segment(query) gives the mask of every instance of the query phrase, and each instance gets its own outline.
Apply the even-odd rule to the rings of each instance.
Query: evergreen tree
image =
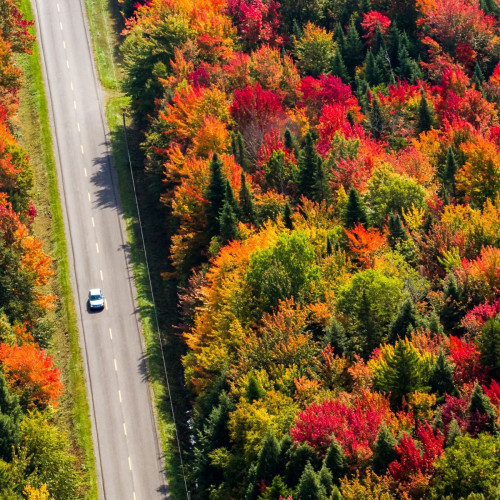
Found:
[[[220,227],[220,231],[221,243],[225,244],[233,240],[237,239],[239,235],[238,226],[238,220],[231,205],[230,201],[225,200],[219,222]]]
[[[239,210],[241,214],[243,222],[251,223],[255,223],[255,212],[254,208],[253,197],[247,185],[246,181],[246,177],[243,171],[241,173],[241,186],[239,194]]]
[[[247,400],[251,403],[256,400],[262,399],[266,394],[266,392],[256,377],[253,371],[249,375],[245,393]]]
[[[446,333],[453,333],[460,329],[459,323],[463,315],[463,307],[457,283],[453,274],[449,274],[444,291],[444,297],[445,301],[441,311],[440,318]]]
[[[416,128],[417,133],[425,132],[431,129],[433,125],[433,117],[427,101],[425,90],[421,90],[421,97],[418,110],[418,118]]]
[[[478,90],[480,90],[483,83],[484,83],[485,79],[484,75],[479,64],[477,60],[476,61],[474,68],[474,81]]]
[[[226,202],[230,205],[236,215],[238,212],[238,207],[236,203],[233,190],[229,181],[227,179],[226,181],[226,185],[224,202]]]
[[[398,56],[400,48],[402,44],[401,33],[395,23],[391,23],[389,30],[388,35],[389,42],[388,51],[391,61],[399,61]]]
[[[337,44],[337,48],[342,51],[344,46],[345,41],[344,32],[342,25],[339,21],[335,24],[334,31],[334,40]]]
[[[241,133],[242,132],[238,132],[236,139],[237,149],[238,153],[237,157],[237,161],[242,168],[245,172],[248,168],[247,152],[244,139]]]
[[[445,167],[443,173],[443,183],[445,190],[449,192],[452,197],[455,197],[456,193],[455,184],[455,175],[457,171],[458,167],[456,158],[453,150],[451,146],[450,146],[447,153]]]
[[[487,395],[485,395],[480,384],[476,383],[472,394],[470,403],[468,408],[469,418],[467,430],[471,435],[475,436],[480,432],[486,431],[492,433],[496,431],[496,411]]]
[[[421,72],[419,67],[416,61],[411,58],[408,51],[407,45],[403,42],[400,46],[398,52],[397,61],[398,59],[398,68],[397,72],[400,78],[406,80],[412,84],[416,83],[417,79],[421,78]]]
[[[328,205],[331,201],[331,190],[328,179],[327,173],[326,173],[322,159],[318,155],[316,168],[314,178],[314,183],[312,191],[312,200],[319,203],[325,201]]]
[[[379,430],[374,449],[372,467],[374,472],[379,475],[384,475],[388,468],[389,464],[398,458],[395,448],[396,442],[393,436],[386,426],[382,425]]]
[[[375,64],[375,58],[371,50],[369,50],[366,56],[364,66],[364,78],[371,87],[377,85],[382,82],[382,78],[379,67]]]
[[[297,142],[293,136],[290,130],[287,128],[284,133],[284,146],[286,150],[294,154],[294,155],[297,159],[299,156],[299,148]]]
[[[352,19],[350,23],[344,43],[343,58],[348,71],[351,77],[354,76],[356,67],[360,65],[364,59],[364,47],[355,24],[354,19]]]
[[[285,434],[280,442],[280,455],[279,459],[280,469],[279,475],[285,477],[286,473],[286,469],[287,463],[290,457],[293,446],[293,440],[289,434]]]
[[[372,309],[372,305],[368,297],[365,289],[363,289],[359,309],[357,313],[357,344],[353,350],[358,351],[364,359],[368,359],[376,347],[378,347],[383,340],[380,334],[374,319],[374,315]]]
[[[216,153],[214,153],[210,165],[210,177],[206,197],[209,203],[207,208],[208,224],[208,228],[209,236],[214,236],[220,233],[219,217],[223,208],[226,192],[226,182],[222,170],[222,162]]]
[[[453,381],[453,370],[442,350],[441,350],[432,371],[429,383],[433,392],[441,396],[447,395],[453,395],[455,391],[455,387]]]
[[[374,53],[377,54],[380,52],[387,53],[387,47],[385,41],[384,35],[381,29],[380,24],[377,24],[375,37],[375,41],[373,49]]]
[[[345,83],[349,83],[351,79],[350,78],[348,71],[342,56],[341,50],[337,49],[335,52],[332,62],[332,66],[331,71],[332,74],[338,76]]]
[[[292,212],[289,204],[287,200],[284,209],[284,215],[283,215],[285,227],[290,230],[293,230],[293,227]]]
[[[270,486],[266,490],[263,494],[260,495],[259,500],[277,500],[289,498],[293,494],[293,490],[287,487],[283,480],[281,476],[277,475],[273,479]]]
[[[342,219],[344,224],[347,229],[353,229],[357,223],[367,227],[367,220],[366,211],[364,206],[361,201],[357,192],[354,188],[350,189],[348,201],[346,205],[345,209],[342,215]]]
[[[345,455],[340,445],[336,439],[332,436],[330,445],[328,449],[325,457],[323,463],[326,468],[332,473],[332,479],[335,484],[339,484],[340,479],[346,474],[347,470],[347,460]]]
[[[342,500],[343,498],[341,493],[337,486],[334,486],[330,497],[330,500]]]
[[[257,483],[264,480],[267,485],[270,485],[274,477],[279,474],[279,465],[280,453],[279,444],[273,432],[269,430],[264,439],[263,444],[258,456],[256,472]]]
[[[238,153],[237,134],[233,132],[231,134],[231,152],[236,162],[237,160],[238,162]]]
[[[369,89],[368,82],[363,78],[359,78],[356,74],[355,81],[355,90],[354,92],[361,107],[364,114],[368,114],[370,108],[369,104],[368,95],[367,93]]]
[[[408,336],[417,324],[417,311],[415,305],[411,299],[407,299],[402,304],[399,309],[398,313],[390,327],[390,340],[395,343],[399,337],[402,339]]]
[[[314,450],[306,443],[300,443],[297,447],[289,449],[288,460],[286,466],[286,472],[285,476],[286,482],[290,487],[295,487],[302,475],[307,464],[313,464],[315,469],[319,469],[320,463],[318,456]]]
[[[497,318],[489,319],[484,326],[478,341],[480,352],[480,356],[481,364],[489,368],[493,377],[497,379],[500,378],[500,322]]]
[[[301,500],[321,500],[326,499],[326,493],[323,487],[320,482],[318,476],[309,462],[305,468],[301,476],[297,489],[297,497]]]
[[[387,128],[386,118],[384,116],[380,104],[379,98],[375,94],[372,99],[371,107],[368,118],[369,118],[369,129],[371,133],[375,139],[381,139],[385,135]]]
[[[326,241],[326,255],[331,256],[333,252],[333,248],[331,240],[329,236],[327,236]]]
[[[9,462],[12,458],[12,448],[18,444],[20,438],[19,431],[19,424],[22,417],[22,413],[18,397],[11,393],[4,375],[0,369],[0,458]]]
[[[299,158],[299,188],[300,194],[305,196],[311,199],[314,190],[315,174],[317,168],[318,156],[311,131],[308,132],[305,138],[305,143]]]
[[[402,223],[401,218],[398,213],[391,213],[388,220],[388,227],[389,233],[388,238],[391,248],[395,248],[400,243],[407,240],[408,236],[404,228]]]
[[[455,418],[453,418],[450,423],[448,429],[448,431],[446,441],[446,447],[451,447],[454,443],[456,438],[463,435],[462,434],[459,424]]]
[[[429,329],[431,333],[438,334],[442,334],[443,332],[443,328],[440,322],[439,317],[435,310],[433,309],[429,317],[428,325],[428,329]]]
[[[334,486],[333,481],[333,477],[331,472],[327,467],[323,465],[323,466],[318,474],[319,481],[323,488],[325,492],[327,498],[329,498],[330,494],[332,491]]]
[[[327,326],[325,330],[325,336],[323,341],[324,345],[329,344],[334,348],[335,352],[342,354],[347,352],[348,344],[347,335],[346,337],[345,331],[341,324],[334,318],[333,318]]]
[[[498,8],[496,3],[495,0],[479,0],[479,5],[482,10],[487,14],[493,15],[497,15],[498,13]]]

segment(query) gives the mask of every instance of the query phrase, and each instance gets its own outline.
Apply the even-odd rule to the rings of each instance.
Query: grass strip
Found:
[[[19,127],[19,141],[29,154],[35,177],[35,190],[34,197],[41,222],[34,228],[38,235],[44,232],[43,238],[57,268],[57,282],[52,285],[58,296],[60,305],[54,316],[55,330],[51,352],[62,370],[66,389],[60,412],[65,413],[58,421],[58,426],[62,422],[67,431],[72,437],[76,452],[81,458],[86,472],[84,497],[88,499],[98,499],[98,492],[94,458],[90,416],[83,366],[79,342],[77,318],[70,279],[70,270],[61,204],[58,189],[56,165],[54,159],[48,110],[41,67],[41,59],[38,45],[34,43],[31,55],[22,55],[17,58],[23,73],[23,87],[20,92]],[[26,19],[33,20],[33,14],[29,0],[19,0],[19,6]]]

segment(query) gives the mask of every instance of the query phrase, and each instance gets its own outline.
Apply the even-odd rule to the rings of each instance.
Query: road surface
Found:
[[[80,342],[84,361],[92,423],[92,429],[100,498],[108,500],[150,500],[169,497],[147,379],[147,372],[128,247],[108,142],[109,136],[104,113],[100,87],[97,80],[83,8],[79,0],[32,0],[43,67],[53,138],[71,267],[73,289],[79,317]],[[87,293],[90,288],[102,288],[106,299],[106,307],[102,312],[90,313],[87,309]]]

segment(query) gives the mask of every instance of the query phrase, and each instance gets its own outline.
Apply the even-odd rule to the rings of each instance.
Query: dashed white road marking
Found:
[[[60,24],[60,29],[63,30],[63,26],[61,21]]]
[[[103,281],[103,273],[101,269],[100,272],[101,281]]]
[[[91,196],[89,191],[88,194],[88,200],[91,201]]]
[[[73,83],[71,80],[70,85],[70,87],[73,92],[74,89]]]
[[[69,60],[66,61],[67,67],[69,70]]]
[[[75,99],[74,101],[74,109],[78,108],[77,107],[77,104]]]
[[[114,361],[114,365],[115,371],[118,371],[117,364],[117,362],[115,358]]]
[[[112,331],[110,327],[109,329],[109,333],[111,341],[112,339]]]
[[[136,495],[134,490],[133,495],[133,500],[136,500]]]
[[[129,465],[129,469],[132,470],[132,467],[131,458],[129,455],[128,459]]]
[[[95,227],[95,222],[93,217],[91,218],[92,222],[92,226]]]
[[[127,435],[126,426],[125,422],[124,421],[123,426],[124,433],[125,437]]]
[[[84,166],[84,172],[86,178],[87,176],[87,170]]]
[[[82,144],[81,147],[81,153],[84,154],[84,149]]]
[[[58,2],[57,5],[57,11],[60,12],[60,6]]]
[[[104,301],[105,305],[105,310],[108,310],[108,306],[106,298]]]
[[[62,43],[63,43],[63,49],[66,49],[66,45],[64,39]]]
[[[118,390],[118,394],[120,403],[122,403],[122,399],[121,392],[122,391]]]
[[[79,132],[81,131],[79,122],[77,122],[77,128]]]
[[[96,243],[96,250],[99,255],[99,247],[97,241]]]

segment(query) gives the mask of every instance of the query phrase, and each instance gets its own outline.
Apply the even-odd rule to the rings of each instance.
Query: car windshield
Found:
[[[90,300],[99,300],[103,297],[102,296],[98,294],[99,295],[92,295],[90,296]]]

